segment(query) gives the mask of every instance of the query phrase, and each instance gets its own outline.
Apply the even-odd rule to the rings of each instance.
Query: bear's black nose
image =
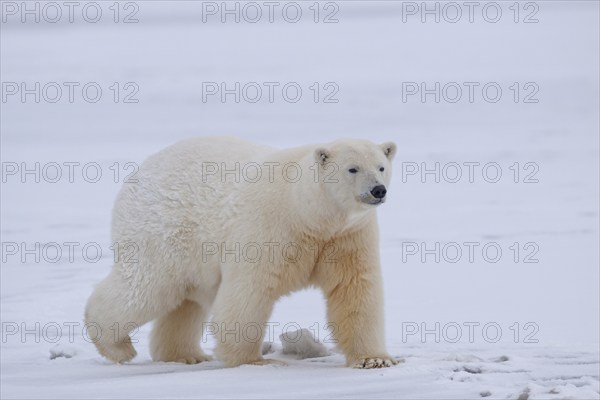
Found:
[[[387,191],[384,185],[377,185],[379,186],[375,186],[371,191],[372,196],[378,199],[384,198],[387,192]]]

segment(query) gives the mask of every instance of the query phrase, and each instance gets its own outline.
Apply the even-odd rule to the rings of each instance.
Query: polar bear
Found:
[[[312,145],[280,150],[232,138],[194,138],[179,142],[148,158],[140,167],[135,177],[123,185],[113,208],[112,234],[116,247],[115,264],[109,276],[97,285],[87,303],[85,317],[87,326],[95,326],[97,332],[93,340],[100,354],[117,363],[130,361],[136,354],[129,335],[137,327],[154,320],[150,341],[150,352],[155,361],[196,363],[211,359],[200,348],[199,341],[211,313],[211,332],[219,331],[215,353],[226,366],[277,363],[262,357],[261,350],[265,325],[279,297],[309,286],[321,288],[327,301],[327,314],[340,350],[344,353],[348,366],[363,368],[389,367],[397,363],[386,351],[384,340],[383,297],[378,244],[377,206],[385,202],[396,148],[394,143],[375,144],[365,140],[343,139],[322,145]]]

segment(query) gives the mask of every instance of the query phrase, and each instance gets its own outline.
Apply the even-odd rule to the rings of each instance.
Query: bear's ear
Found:
[[[396,153],[396,144],[392,142],[387,142],[380,145],[386,157],[391,161],[394,157]]]
[[[315,158],[317,162],[321,165],[325,165],[326,161],[327,163],[328,161],[331,156],[331,154],[329,150],[320,147],[315,150],[314,155]]]

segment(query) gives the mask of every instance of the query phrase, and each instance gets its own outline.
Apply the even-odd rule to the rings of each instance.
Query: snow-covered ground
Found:
[[[95,16],[91,2],[79,3],[69,24],[69,9],[60,2],[62,22],[52,23],[56,10],[40,1],[40,22],[22,21],[22,2],[2,1],[1,48],[2,262],[1,271],[1,398],[198,398],[202,397],[269,398],[600,398],[599,313],[599,4],[595,1],[479,2],[469,23],[469,8],[460,2],[461,19],[455,23],[456,7],[439,2],[440,23],[427,13],[421,22],[421,2],[321,2],[316,24],[314,2],[297,2],[303,13],[297,24],[283,18],[294,19],[295,6],[281,1],[269,23],[269,7],[258,1],[263,19],[250,24],[257,7],[240,2],[240,23],[231,14],[221,23],[221,2],[155,1],[120,3],[117,24],[113,2],[96,2],[103,15],[98,23],[85,22]],[[153,363],[148,353],[148,325],[134,335],[139,356],[127,365],[112,365],[98,355],[83,330],[83,306],[92,289],[111,269],[110,214],[113,200],[126,175],[148,155],[186,136],[229,134],[282,147],[332,140],[343,136],[396,141],[399,148],[389,200],[380,210],[382,266],[385,282],[387,343],[391,353],[405,361],[392,369],[349,370],[329,339],[321,293],[309,289],[280,300],[273,315],[273,357],[288,360],[288,366],[224,368],[217,360],[196,365]],[[279,333],[302,328],[316,332],[332,355],[300,360],[282,353]],[[230,90],[240,83],[240,102],[207,93],[224,82]],[[424,82],[429,90],[440,82],[440,103],[431,95],[412,94]],[[21,99],[21,82],[34,91],[39,81],[39,104],[32,92]],[[431,174],[420,176],[424,168],[433,169],[439,162],[440,182]],[[292,103],[295,87],[303,89],[299,100]],[[204,347],[211,351],[214,338],[206,336]],[[98,102],[91,102],[98,86],[103,92]],[[252,104],[257,85],[264,95]],[[274,85],[273,102],[268,101],[269,85]],[[290,88],[285,99],[280,88],[289,83]],[[498,8],[502,11],[498,22],[491,23]],[[463,98],[452,103],[459,86]],[[498,86],[503,95],[492,103]],[[122,23],[129,14],[137,23]],[[53,104],[58,88],[63,96]],[[456,181],[457,165],[463,175]]]

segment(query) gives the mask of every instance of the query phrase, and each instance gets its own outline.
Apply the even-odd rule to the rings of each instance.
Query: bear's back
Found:
[[[263,159],[276,150],[272,147],[260,145],[231,137],[187,138],[156,153],[143,162],[133,178],[133,182],[124,184],[116,200],[113,210],[113,241],[131,240],[145,234],[153,235],[168,236],[174,232],[180,236],[182,231],[193,235],[208,233],[216,228],[223,228],[223,221],[227,219],[227,213],[235,211],[229,206],[241,181],[234,171],[236,162],[242,169],[245,163]]]

